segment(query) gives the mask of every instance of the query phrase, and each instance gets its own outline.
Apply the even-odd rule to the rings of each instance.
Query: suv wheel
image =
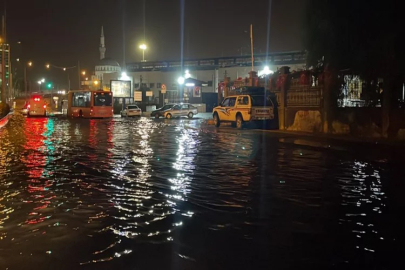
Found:
[[[154,117],[156,118],[154,119],[158,119],[159,118],[159,114],[156,113]]]
[[[217,127],[221,126],[220,125],[220,121],[219,117],[217,113],[215,113],[214,116],[214,125]]]
[[[169,112],[166,116],[167,119],[171,119],[172,117],[172,116]]]
[[[188,113],[188,118],[191,118],[189,119],[193,118],[193,113],[191,112]]]
[[[237,115],[236,120],[236,125],[237,129],[242,129],[243,127],[243,119],[241,115]]]

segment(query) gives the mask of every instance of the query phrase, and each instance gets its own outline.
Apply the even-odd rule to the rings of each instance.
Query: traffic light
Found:
[[[46,84],[46,88],[48,89],[52,89],[53,87],[53,86],[52,82],[50,82]]]

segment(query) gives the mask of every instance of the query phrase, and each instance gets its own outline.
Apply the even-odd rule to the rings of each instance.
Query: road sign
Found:
[[[134,100],[137,101],[142,101],[142,91],[134,91]]]
[[[153,91],[146,91],[146,96],[148,97],[152,97],[153,95]]]
[[[166,86],[167,85],[163,84],[161,86],[161,93],[164,94],[166,93]]]

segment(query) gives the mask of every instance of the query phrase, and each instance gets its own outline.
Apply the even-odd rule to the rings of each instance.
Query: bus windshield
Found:
[[[112,97],[110,93],[94,93],[94,106],[112,106]]]

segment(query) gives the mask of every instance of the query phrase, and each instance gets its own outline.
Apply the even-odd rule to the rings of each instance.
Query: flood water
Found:
[[[404,253],[405,173],[403,148],[377,145],[362,145],[304,137],[300,138],[252,130],[216,129],[197,119],[170,120],[132,119],[93,120],[53,118],[26,118],[16,115],[6,127],[0,131],[0,269],[398,269]]]

